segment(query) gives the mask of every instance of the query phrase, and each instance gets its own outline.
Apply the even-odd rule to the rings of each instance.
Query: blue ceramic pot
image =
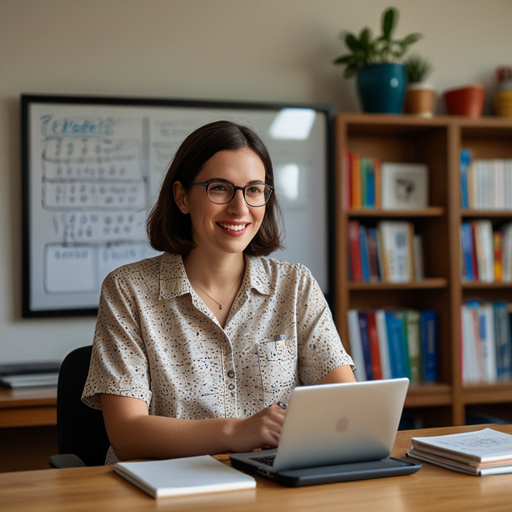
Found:
[[[407,84],[406,66],[404,64],[388,63],[368,65],[357,72],[357,88],[364,112],[399,114],[401,111],[405,96]]]

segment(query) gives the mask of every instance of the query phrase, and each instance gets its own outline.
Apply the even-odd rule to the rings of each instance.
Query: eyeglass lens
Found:
[[[271,192],[271,188],[267,185],[262,183],[250,184],[244,187],[235,187],[232,183],[217,181],[213,181],[208,184],[206,191],[209,198],[212,202],[219,204],[225,204],[231,201],[233,198],[237,189],[240,188],[243,192],[247,204],[251,206],[263,206],[269,199]]]

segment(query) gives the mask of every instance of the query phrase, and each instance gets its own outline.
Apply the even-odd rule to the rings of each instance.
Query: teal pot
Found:
[[[406,64],[381,63],[367,66],[359,70],[357,74],[357,88],[364,112],[377,113],[400,114],[405,96],[407,84]]]

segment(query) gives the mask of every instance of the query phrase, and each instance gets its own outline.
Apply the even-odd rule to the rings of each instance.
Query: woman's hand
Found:
[[[237,452],[246,452],[264,448],[273,448],[277,446],[279,441],[282,427],[286,413],[284,409],[277,404],[273,405],[248,418],[240,419],[235,419],[230,422],[228,427],[229,431],[228,434],[230,441],[230,451]]]

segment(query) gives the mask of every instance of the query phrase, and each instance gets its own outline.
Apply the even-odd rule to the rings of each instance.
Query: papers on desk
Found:
[[[412,438],[412,447],[406,454],[411,457],[459,472],[480,476],[496,474],[512,473],[512,435],[494,430],[489,427],[478,431],[430,437],[418,437]]]
[[[199,456],[144,462],[119,462],[114,465],[114,471],[130,482],[144,491],[154,498],[191,494],[256,488],[256,482],[254,478],[239,471],[209,456]]]
[[[18,388],[29,387],[56,386],[58,382],[60,363],[56,362],[39,362],[17,363],[6,364],[0,365],[0,384],[13,389]]]

